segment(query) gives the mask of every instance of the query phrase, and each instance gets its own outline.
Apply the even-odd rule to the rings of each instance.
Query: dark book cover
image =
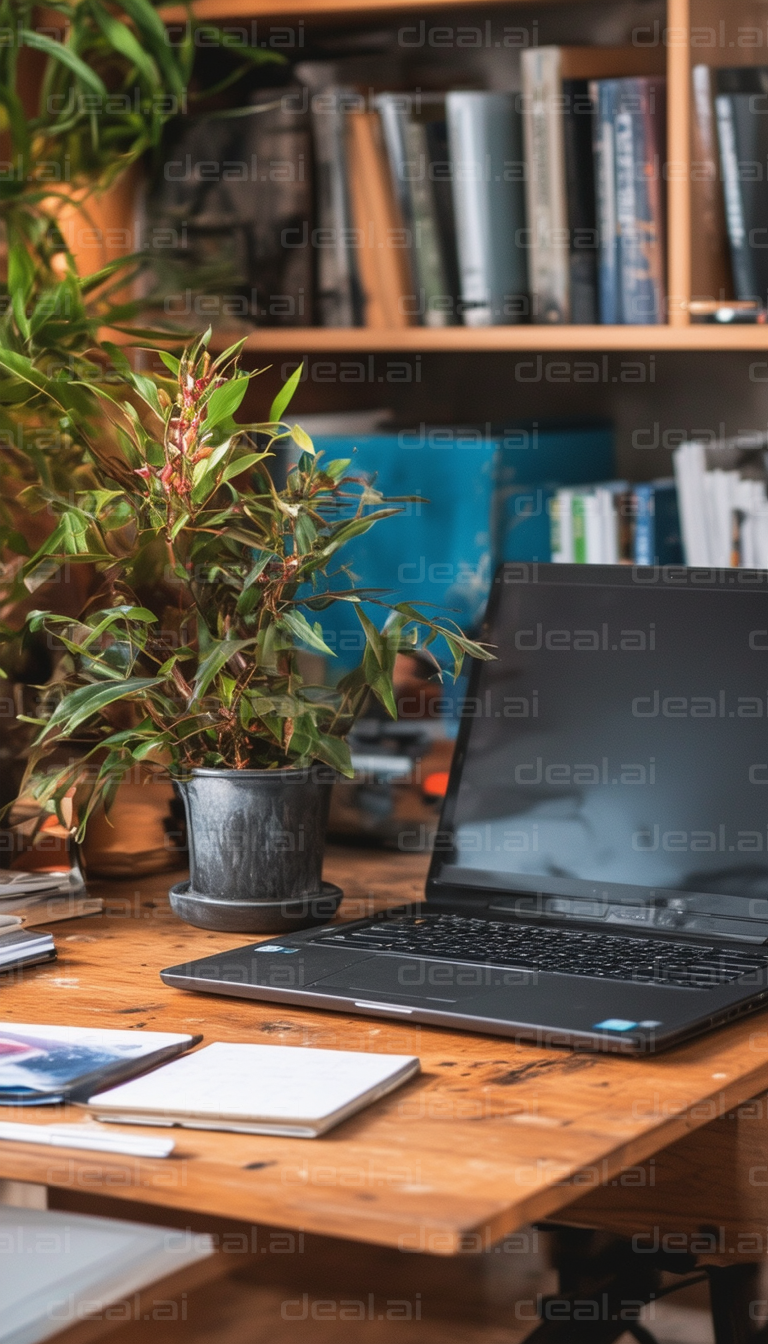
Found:
[[[756,299],[764,306],[768,300],[768,118],[766,114],[766,94],[768,90],[768,67],[746,67],[716,70],[716,111],[726,219],[737,299]]]
[[[569,239],[571,322],[592,324],[598,322],[598,253],[594,163],[592,140],[593,132],[593,106],[587,79],[565,79],[562,85],[563,131]]]
[[[160,165],[148,189],[146,250],[153,261],[158,280],[156,297],[170,317],[224,326],[243,321],[260,326],[299,327],[312,324],[313,266],[312,232],[313,159],[310,123],[306,111],[292,111],[292,103],[302,104],[300,97],[275,99],[273,89],[256,94],[251,106],[234,110],[232,115],[181,118],[167,129]]]

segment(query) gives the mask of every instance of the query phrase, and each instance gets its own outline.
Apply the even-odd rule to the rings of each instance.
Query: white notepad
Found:
[[[222,1130],[306,1138],[314,1138],[415,1075],[421,1067],[418,1057],[253,1044],[214,1043],[145,1075],[90,1098],[87,1107],[99,1120]]]

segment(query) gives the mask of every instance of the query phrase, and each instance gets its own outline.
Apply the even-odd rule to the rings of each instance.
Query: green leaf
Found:
[[[215,678],[235,653],[252,646],[258,642],[257,637],[244,640],[236,640],[212,641],[211,647],[199,663],[193,684],[194,692],[192,703],[202,698]]]
[[[180,360],[164,351],[158,351],[159,358],[174,376],[178,376],[180,365]]]
[[[344,740],[322,733],[318,733],[314,746],[315,755],[322,761],[349,778],[353,777],[354,771],[352,766],[349,747]]]
[[[275,398],[270,409],[269,416],[270,422],[277,423],[281,421],[284,412],[287,408],[295,392],[301,378],[303,367],[302,362],[289,378]]]
[[[111,15],[95,0],[90,0],[90,9],[107,41],[114,50],[126,58],[153,89],[158,89],[160,85],[159,73],[153,60],[145,51],[135,36],[127,26]]]
[[[43,33],[21,28],[18,35],[21,44],[39,51],[66,66],[91,90],[106,99],[107,89],[99,76],[75,54],[69,46],[45,36]]]
[[[242,403],[250,381],[247,376],[243,376],[231,379],[213,391],[207,403],[204,430],[209,431],[222,421],[232,416]]]
[[[317,651],[335,657],[334,653],[323,640],[319,623],[315,623],[314,627],[309,624],[304,616],[299,611],[283,611],[276,623],[279,628],[287,630],[297,642]]]
[[[314,445],[312,439],[300,425],[294,424],[291,429],[291,436],[296,445],[312,457],[316,456]]]
[[[144,692],[161,684],[158,678],[123,678],[109,683],[96,683],[83,686],[71,692],[63,698],[46,724],[43,736],[47,736],[55,728],[58,736],[71,736],[77,728],[109,705],[120,700],[140,698]]]

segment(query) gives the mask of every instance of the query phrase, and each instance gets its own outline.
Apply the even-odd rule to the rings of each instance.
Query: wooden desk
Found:
[[[768,1176],[766,1102],[742,1105],[768,1088],[768,1013],[762,1013],[657,1057],[634,1059],[541,1049],[493,1037],[176,991],[161,984],[159,969],[237,942],[236,937],[197,930],[180,923],[168,910],[167,877],[103,884],[107,915],[55,926],[59,961],[2,979],[2,1014],[6,1020],[202,1032],[206,1040],[251,1041],[419,1054],[423,1075],[318,1141],[176,1130],[177,1152],[170,1160],[150,1161],[6,1143],[0,1144],[0,1177],[47,1185],[72,1207],[98,1208],[93,1198],[155,1207],[159,1221],[186,1213],[266,1225],[445,1256],[485,1248],[534,1220],[547,1219],[654,1235],[698,1236],[697,1251],[721,1263],[768,1252],[764,1207]],[[325,875],[345,889],[344,918],[420,896],[426,867],[424,857],[338,849],[329,852]],[[41,1108],[2,1116],[43,1123],[66,1117],[59,1109]]]

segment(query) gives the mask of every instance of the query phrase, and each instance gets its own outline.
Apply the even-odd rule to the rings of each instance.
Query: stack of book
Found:
[[[614,481],[592,486],[557,489],[550,503],[551,536],[551,560],[556,563],[639,564],[682,564],[683,557],[675,482],[666,478],[630,487],[625,481]]]
[[[520,323],[658,323],[665,320],[663,161],[665,133],[665,84],[663,76],[645,73],[659,60],[655,50],[546,47],[522,52],[522,92],[449,91],[444,95],[382,92],[371,102],[351,88],[334,87],[311,104],[320,182],[327,183],[318,200],[318,236],[330,242],[319,250],[319,312],[324,325],[360,324],[372,326],[482,326]]]
[[[99,913],[103,910],[103,899],[87,895],[79,867],[68,870],[46,872],[0,871],[0,916],[4,927],[9,927],[11,919],[15,924],[29,927]]]
[[[207,301],[205,314],[230,322],[239,317],[262,325],[398,327],[532,323],[658,323],[664,321],[664,200],[665,86],[661,48],[548,47],[526,49],[521,55],[521,89],[508,91],[450,90],[444,93],[362,92],[352,83],[338,83],[336,68],[308,62],[295,67],[296,80],[266,114],[216,122],[213,131],[201,121],[184,124],[166,150],[164,169],[149,193],[150,235],[162,239],[164,270],[178,282],[186,269],[188,286],[165,304],[167,313],[187,317],[195,309],[194,289],[221,283],[227,265],[238,273],[218,310]],[[174,228],[179,235],[179,248],[168,247]],[[211,174],[209,159],[221,164],[220,174]],[[269,244],[270,227],[281,246]]]
[[[759,448],[710,447],[694,442],[681,445],[674,454],[675,477],[677,482],[686,562],[692,566],[768,568],[768,499],[763,458],[764,443]]]

